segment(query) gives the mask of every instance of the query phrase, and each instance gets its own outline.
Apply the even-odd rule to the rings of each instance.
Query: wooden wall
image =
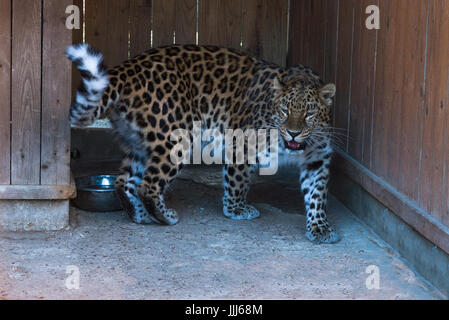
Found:
[[[262,58],[282,65],[286,64],[287,49],[288,19],[289,0],[85,0],[85,41],[101,50],[105,56],[106,63],[111,66],[115,65],[149,48],[172,44],[213,44],[246,50]],[[74,34],[74,42],[82,41],[82,29]],[[83,0],[73,1],[82,7]]]
[[[42,199],[61,198],[59,186],[70,186],[70,130],[67,119],[71,100],[71,65],[64,57],[64,49],[73,42],[71,32],[65,28],[65,8],[73,2],[69,0],[0,0],[0,173],[0,199]]]
[[[334,108],[334,123],[336,127],[347,129],[348,137],[337,142],[343,152],[337,159],[340,168],[347,171],[356,180],[390,207],[417,230],[435,242],[448,244],[449,210],[449,131],[447,127],[449,123],[449,0],[302,0],[291,2],[291,19],[289,63],[302,63],[312,67],[322,74],[324,79],[337,84],[337,95]],[[373,4],[379,5],[381,21],[380,30],[369,30],[365,27],[366,7]]]

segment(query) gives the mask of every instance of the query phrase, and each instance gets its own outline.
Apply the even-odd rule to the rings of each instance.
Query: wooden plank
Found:
[[[336,83],[337,91],[334,110],[334,126],[344,129],[348,129],[349,125],[348,120],[350,115],[352,67],[352,58],[355,17],[355,10],[358,0],[349,0],[345,1],[340,1],[339,10],[338,38],[337,55],[337,79]],[[340,146],[344,151],[347,151],[347,143],[343,142]],[[348,130],[347,134],[352,135]]]
[[[367,30],[365,23],[366,16],[365,9],[374,2],[370,0],[360,0],[355,12],[356,24],[354,35],[353,57],[352,62],[351,107],[349,126],[350,136],[348,140],[349,154],[368,168],[370,164],[371,150],[371,133],[372,105],[375,83],[375,69],[377,38],[377,30]]]
[[[372,167],[375,172],[414,201],[418,201],[419,165],[421,142],[421,127],[423,100],[425,59],[426,40],[427,6],[428,2],[418,0],[402,1],[396,1],[380,0],[381,18],[381,27],[379,31],[375,99],[375,113],[373,129]]]
[[[0,185],[0,200],[65,200],[73,198],[76,196],[76,188],[74,184],[73,185],[61,186],[52,186],[48,185],[44,186],[40,185]]]
[[[133,57],[147,50],[151,47],[151,39],[152,17],[152,0],[133,0],[130,4],[130,56]]]
[[[13,13],[12,34],[13,38],[12,49],[12,136],[11,144],[12,158],[11,180],[12,184],[29,185],[40,183],[40,140],[41,128],[40,124],[41,108],[41,11],[41,1],[29,0],[13,1]]]
[[[83,43],[84,38],[83,40],[84,26],[83,28],[84,21],[84,17],[83,12],[84,8],[83,4],[83,0],[73,0],[73,5],[77,5],[80,10],[80,29],[74,29],[72,34],[73,44],[78,44]],[[81,81],[81,75],[77,68],[76,67],[74,63],[72,66],[72,95],[73,99],[71,100],[74,100],[78,87]]]
[[[449,254],[449,228],[421,209],[418,205],[385,181],[361,165],[355,160],[343,153],[336,153],[333,170],[338,170],[342,172],[352,180],[362,186],[365,190],[395,214],[412,227],[419,233],[444,251]]]
[[[71,101],[71,73],[72,65],[64,55],[64,51],[72,42],[72,31],[65,28],[65,8],[71,4],[73,0],[44,0],[44,8],[43,41],[42,48],[43,52],[42,73],[42,113],[41,124],[42,128],[41,143],[41,185],[68,185],[70,181],[70,126],[67,120]]]
[[[11,130],[10,126],[11,108],[11,0],[0,0],[0,98],[0,127],[0,184],[10,184],[11,162],[10,156],[11,140]]]
[[[444,186],[447,182],[445,163],[448,148],[447,131],[448,108],[449,66],[449,35],[447,31],[449,27],[449,3],[444,0],[432,0],[430,8],[429,21],[427,67],[425,105],[425,111],[423,117],[423,128],[422,159],[420,175],[420,206],[425,210],[431,213],[435,218],[449,226],[449,216],[444,202],[447,198]]]
[[[244,50],[259,58],[275,63],[282,66],[286,66],[286,60],[288,44],[287,40],[288,30],[288,10],[289,2],[286,0],[277,1],[267,0],[243,0],[243,9],[242,42]]]
[[[337,48],[338,24],[339,0],[334,0],[332,1],[326,1],[324,11],[325,26],[324,61],[324,73],[322,74],[322,78],[325,83],[336,83]]]
[[[128,58],[129,14],[130,0],[86,0],[86,42],[100,50],[105,55],[105,64],[111,67],[119,64]]]
[[[153,0],[153,47],[157,47],[162,46],[169,45],[174,43],[174,36],[176,21],[176,0]]]
[[[199,43],[205,45],[215,45],[240,49],[242,26],[242,0],[199,0],[199,25],[198,29],[199,37]]]
[[[175,26],[176,44],[196,44],[197,20],[197,0],[176,0],[176,7],[175,11],[176,15]]]

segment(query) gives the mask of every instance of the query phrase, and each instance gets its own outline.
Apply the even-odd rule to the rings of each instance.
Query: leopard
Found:
[[[311,68],[300,65],[285,67],[257,58],[240,50],[210,45],[171,45],[150,49],[110,69],[106,68],[103,54],[88,44],[77,44],[67,48],[66,55],[80,71],[82,79],[70,110],[70,122],[73,126],[86,127],[101,119],[108,118],[126,156],[122,162],[120,174],[115,183],[116,192],[124,210],[132,221],[139,224],[175,225],[180,221],[176,211],[167,207],[164,196],[169,186],[182,170],[184,164],[171,161],[170,154],[175,147],[175,142],[170,139],[170,134],[177,129],[192,130],[195,122],[201,123],[202,129],[213,128],[219,131],[243,129],[274,129],[279,133],[278,142],[281,164],[289,164],[298,169],[299,188],[303,195],[306,215],[306,237],[315,244],[336,243],[341,237],[328,221],[327,214],[328,186],[333,149],[331,132],[333,99],[336,93],[336,87],[334,83],[325,84]],[[223,215],[234,220],[251,220],[260,217],[258,209],[246,201],[255,170],[256,164],[223,164]]]

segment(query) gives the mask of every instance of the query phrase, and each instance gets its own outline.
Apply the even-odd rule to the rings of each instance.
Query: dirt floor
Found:
[[[305,219],[299,192],[285,177],[275,177],[254,186],[249,199],[262,213],[261,218],[251,221],[230,221],[221,214],[221,174],[219,170],[189,169],[172,187],[167,201],[181,216],[180,224],[172,227],[153,225],[144,226],[131,223],[123,212],[106,213],[90,213],[71,208],[71,226],[66,231],[47,233],[0,233],[0,299],[395,299],[441,299],[445,298],[418,275],[382,240],[354,217],[346,208],[332,197],[330,201],[329,218],[342,235],[342,241],[334,245],[314,245],[305,238]],[[371,265],[380,272],[379,289],[368,289],[366,283],[370,274],[365,272]],[[75,279],[79,269],[79,288],[67,279]]]

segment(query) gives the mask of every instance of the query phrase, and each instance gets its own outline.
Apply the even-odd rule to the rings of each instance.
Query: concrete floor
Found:
[[[330,199],[329,217],[344,239],[336,245],[312,245],[305,237],[305,219],[299,193],[286,177],[275,177],[254,186],[249,199],[263,214],[258,220],[239,222],[225,219],[221,212],[221,172],[213,169],[195,169],[191,168],[172,187],[167,201],[181,216],[180,224],[172,227],[154,225],[144,226],[131,223],[123,212],[106,213],[91,213],[72,208],[70,228],[66,231],[49,233],[0,233],[0,299],[441,299],[445,298],[418,275],[381,239],[358,221],[348,210],[333,198]],[[378,266],[380,274],[380,289],[369,290],[366,285],[367,266]],[[80,273],[80,288],[70,290],[66,288],[67,270],[68,266],[76,266]]]

